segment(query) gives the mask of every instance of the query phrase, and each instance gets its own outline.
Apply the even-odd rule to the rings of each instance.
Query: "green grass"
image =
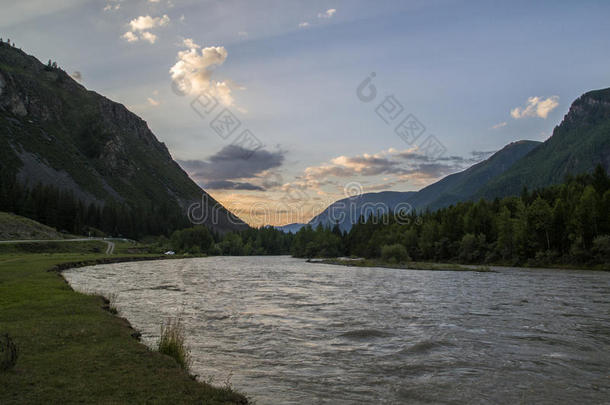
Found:
[[[15,366],[10,370],[0,372],[0,404],[74,403],[184,403],[217,404],[246,403],[245,397],[227,388],[218,388],[194,380],[173,358],[149,349],[132,337],[135,332],[126,321],[103,309],[105,305],[103,297],[81,294],[73,291],[58,272],[46,270],[67,262],[88,263],[107,256],[100,254],[65,253],[43,254],[20,254],[0,254],[0,335],[8,333],[17,346],[19,356]]]
[[[330,259],[326,259],[316,262],[327,264],[361,267],[375,267],[390,268],[412,270],[426,270],[459,271],[490,272],[493,270],[486,266],[466,266],[449,263],[414,262],[413,261],[402,263],[391,263],[376,259],[349,259],[334,258]]]
[[[12,213],[4,212],[0,212],[0,240],[23,239],[63,239],[70,236],[70,235],[63,234],[52,228],[30,219]]]
[[[19,254],[48,253],[73,253],[92,254],[105,253],[107,246],[106,242],[92,240],[94,241],[78,241],[56,242],[29,242],[0,244],[0,254]]]

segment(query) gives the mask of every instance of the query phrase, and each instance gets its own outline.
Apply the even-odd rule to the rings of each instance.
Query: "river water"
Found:
[[[229,377],[232,385],[261,404],[426,404],[430,403],[465,404],[492,403],[507,404],[610,403],[610,272],[498,268],[496,273],[429,271],[347,267],[319,264],[283,257],[220,257],[112,264],[68,270],[63,274],[76,290],[116,296],[117,310],[142,332],[144,342],[154,347],[164,318],[182,316],[193,358],[192,372],[221,386]]]

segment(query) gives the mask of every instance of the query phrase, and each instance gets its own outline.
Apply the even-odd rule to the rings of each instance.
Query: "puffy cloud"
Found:
[[[497,129],[507,126],[507,122],[501,122],[497,124],[496,124],[491,127],[491,129]]]
[[[235,145],[228,145],[206,160],[179,160],[178,162],[187,173],[199,184],[204,188],[209,188],[231,190],[264,190],[278,185],[274,183],[272,185],[268,180],[269,170],[279,168],[284,163],[285,151],[270,151],[263,149],[258,149],[252,154],[243,147]]]
[[[368,176],[400,172],[399,162],[395,161],[380,154],[376,154],[372,155],[366,153],[362,155],[352,157],[340,156],[331,160],[332,163],[337,166],[348,170],[356,174]]]
[[[155,107],[160,105],[160,102],[148,96],[147,101],[151,106]]]
[[[190,49],[184,51],[180,51],[177,56],[178,61],[170,69],[170,73],[172,80],[180,86],[182,91],[198,94],[205,91],[217,98],[219,102],[226,106],[232,105],[234,101],[231,92],[230,81],[224,81],[220,82],[211,80],[212,70],[214,67],[222,65],[228,56],[227,50],[223,46],[215,47],[207,47],[199,50],[200,46],[189,40]],[[185,45],[188,43],[185,39]]]
[[[154,34],[147,31],[143,31],[141,35],[142,40],[148,41],[149,43],[153,44],[156,42],[157,38],[158,37]]]
[[[306,28],[310,26],[310,23],[308,22],[303,22],[299,23],[298,27],[301,28]]]
[[[200,45],[196,44],[191,38],[185,38],[183,41],[183,45],[190,49],[193,48],[198,49],[196,48],[200,48]]]
[[[512,109],[510,113],[513,118],[518,119],[526,117],[534,117],[547,118],[548,114],[558,106],[559,96],[552,96],[545,99],[538,97],[529,97],[525,106]]]
[[[322,13],[320,13],[318,14],[318,18],[328,19],[333,17],[337,10],[335,9],[329,9]]]
[[[154,44],[158,38],[158,36],[149,30],[159,27],[166,26],[170,21],[169,16],[165,15],[161,17],[152,17],[149,15],[145,16],[140,16],[130,21],[129,24],[131,30],[125,33],[122,37],[129,42],[134,42],[141,40]]]
[[[169,16],[165,15],[161,17],[152,17],[149,15],[145,16],[140,16],[130,21],[129,25],[130,25],[132,31],[142,31],[149,30],[153,28],[167,25],[170,21]]]
[[[122,35],[122,39],[123,38],[129,42],[134,42],[139,40],[139,39],[133,32],[129,31]]]

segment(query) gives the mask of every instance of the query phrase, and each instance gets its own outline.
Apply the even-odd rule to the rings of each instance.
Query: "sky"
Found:
[[[19,2],[0,0],[0,34],[42,61],[52,60],[88,88],[124,105],[145,120],[158,139],[163,142],[186,172],[207,192],[252,225],[280,224],[308,221],[335,200],[362,192],[419,190],[445,176],[471,166],[511,142],[525,139],[545,141],[567,112],[572,101],[586,91],[610,87],[610,1],[468,1],[446,0],[365,1],[217,0],[23,0]]]

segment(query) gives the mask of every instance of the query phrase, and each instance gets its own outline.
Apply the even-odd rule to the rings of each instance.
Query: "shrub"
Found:
[[[399,244],[394,244],[390,245],[386,245],[382,246],[381,251],[381,259],[387,262],[399,263],[411,260],[411,259],[406,249],[403,245]]]
[[[5,335],[0,336],[0,371],[5,371],[13,368],[16,364],[18,356],[18,351],[16,346],[12,339],[8,334],[3,334]]]
[[[598,260],[602,263],[610,263],[610,235],[602,235],[595,238],[593,242],[593,250]]]
[[[161,326],[161,334],[158,346],[158,351],[169,356],[174,358],[181,367],[188,372],[191,365],[191,361],[190,351],[186,344],[185,329],[179,317],[178,318],[170,319]]]

